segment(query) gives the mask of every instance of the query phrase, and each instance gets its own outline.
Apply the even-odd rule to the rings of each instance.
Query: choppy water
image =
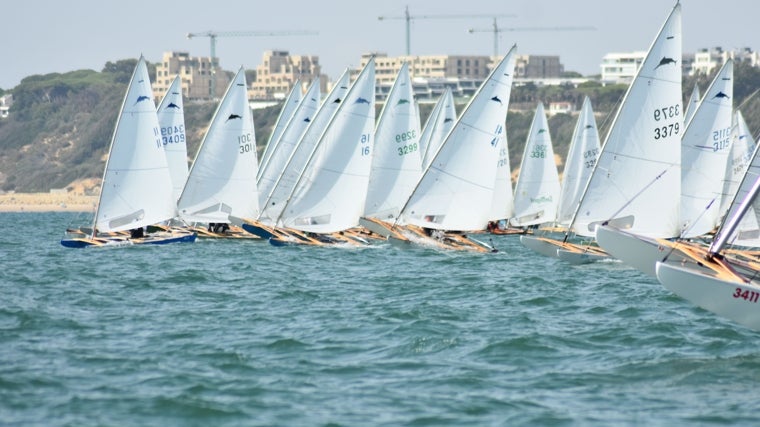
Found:
[[[59,246],[61,234],[74,214],[0,214],[0,225],[6,231],[0,241],[0,424],[10,426],[149,426],[366,426],[687,425],[756,424],[759,419],[760,352],[758,334],[694,307],[669,293],[653,279],[615,262],[575,267],[531,253],[510,236],[494,238],[500,254],[443,253],[427,249],[400,250],[386,245],[359,249],[323,248],[277,248],[259,242],[213,241],[156,247],[74,250]]]

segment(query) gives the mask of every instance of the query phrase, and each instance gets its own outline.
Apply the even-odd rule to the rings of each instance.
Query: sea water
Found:
[[[193,244],[92,249],[65,249],[59,243],[63,231],[76,217],[67,213],[0,214],[2,271],[0,285],[0,426],[414,426],[613,425],[743,425],[760,422],[760,352],[757,333],[695,307],[664,289],[656,280],[614,261],[576,267],[535,254],[521,246],[516,236],[492,236],[498,254],[472,254],[419,248],[401,249],[383,243],[364,248],[276,248],[263,241],[199,241]]]

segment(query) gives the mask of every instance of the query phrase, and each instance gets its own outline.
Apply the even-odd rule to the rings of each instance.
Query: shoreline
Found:
[[[74,194],[36,193],[8,193],[6,194],[0,194],[0,213],[37,212],[93,212],[99,196],[78,195]]]

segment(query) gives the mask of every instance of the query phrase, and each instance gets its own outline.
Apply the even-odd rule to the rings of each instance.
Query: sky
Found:
[[[468,33],[468,29],[489,30],[496,15],[499,28],[534,27],[594,27],[584,31],[499,31],[499,51],[503,56],[513,43],[521,54],[558,55],[566,70],[588,75],[599,74],[602,57],[609,52],[646,51],[674,5],[676,0],[381,0],[287,0],[226,0],[222,2],[191,0],[45,0],[29,1],[9,0],[0,4],[0,88],[11,89],[27,76],[84,69],[101,70],[106,62],[145,56],[148,61],[159,62],[166,51],[184,51],[193,56],[209,56],[210,45],[208,37],[186,38],[187,33],[212,31],[317,32],[313,35],[234,37],[218,37],[216,51],[223,68],[232,71],[241,66],[251,70],[260,64],[264,50],[286,50],[293,54],[317,55],[324,73],[334,80],[347,67],[358,67],[362,53],[377,52],[398,56],[406,53],[405,19],[378,20],[379,16],[402,18],[407,5],[411,16],[411,54],[416,55],[459,54],[490,55],[493,51],[493,31]],[[760,0],[682,0],[684,53],[719,46],[728,49],[749,47],[760,51],[756,22],[760,13]],[[441,18],[441,15],[458,15],[458,18]]]

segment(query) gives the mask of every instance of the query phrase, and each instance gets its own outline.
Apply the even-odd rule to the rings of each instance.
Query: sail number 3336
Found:
[[[679,104],[669,106],[655,109],[653,114],[658,126],[654,128],[654,139],[657,140],[680,134],[680,104]],[[675,119],[676,122],[666,123]]]

